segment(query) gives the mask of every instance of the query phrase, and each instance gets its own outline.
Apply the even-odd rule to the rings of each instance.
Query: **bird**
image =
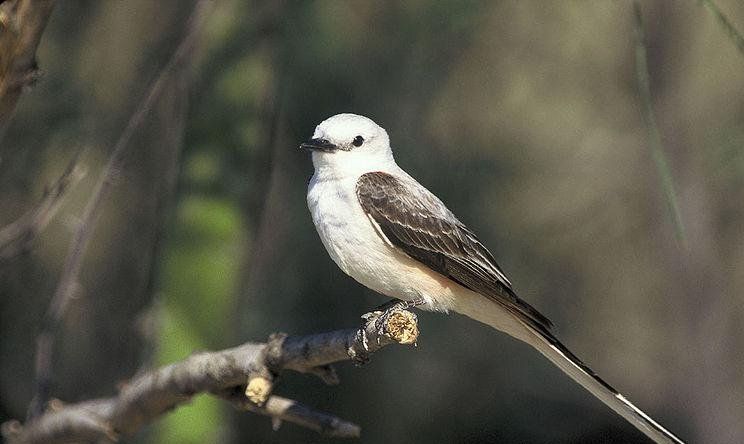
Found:
[[[328,118],[317,125],[311,138],[300,145],[301,149],[310,151],[314,170],[308,185],[307,202],[315,227],[324,246],[331,258],[343,272],[373,291],[424,310],[443,312],[457,312],[507,334],[533,347],[575,381],[655,442],[680,444],[684,442],[638,408],[588,367],[555,336],[551,321],[518,295],[494,257],[473,232],[448,209],[443,202],[400,167],[395,161],[387,132],[370,118],[350,113],[341,113]]]

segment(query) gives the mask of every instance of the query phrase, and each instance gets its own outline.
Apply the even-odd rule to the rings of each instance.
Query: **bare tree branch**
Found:
[[[30,244],[35,238],[47,225],[56,214],[68,192],[84,175],[82,168],[78,165],[79,151],[65,169],[60,177],[48,188],[39,204],[15,221],[0,229],[0,261],[6,261],[30,249]]]
[[[333,437],[357,437],[360,431],[358,426],[288,399],[270,394],[273,381],[284,368],[305,373],[324,375],[323,380],[330,383],[338,383],[338,378],[327,378],[328,374],[336,374],[328,366],[335,362],[350,360],[365,362],[370,354],[392,343],[414,344],[419,336],[416,315],[397,307],[385,312],[376,311],[363,316],[364,324],[358,329],[348,329],[304,336],[272,335],[266,343],[248,343],[226,350],[193,354],[185,360],[142,374],[122,386],[117,396],[65,405],[58,401],[52,402],[44,414],[23,424],[17,421],[6,422],[2,427],[3,435],[9,444],[53,443],[92,440],[116,440],[119,435],[130,435],[168,411],[187,402],[198,393],[208,393],[226,400],[239,408],[271,417],[276,428],[281,421],[294,423]],[[265,389],[259,399],[249,400],[244,391],[261,378]]]
[[[41,332],[38,337],[35,363],[36,377],[35,392],[28,413],[30,419],[41,412],[48,399],[52,376],[52,358],[56,332],[77,286],[78,277],[85,251],[94,231],[101,207],[109,195],[118,172],[122,167],[130,140],[162,94],[174,70],[182,66],[190,60],[209,4],[208,0],[199,0],[189,20],[188,28],[182,40],[134,113],[117,141],[107,164],[85,208],[79,224],[73,237],[58,285],[52,297]]]
[[[23,89],[33,83],[38,78],[38,69],[35,55],[43,32],[56,0],[9,0],[0,4],[0,141],[12,116]]]

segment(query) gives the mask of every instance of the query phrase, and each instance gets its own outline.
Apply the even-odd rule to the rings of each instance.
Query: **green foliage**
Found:
[[[221,424],[224,420],[224,412],[219,400],[205,395],[195,397],[189,404],[179,408],[156,423],[153,432],[153,442],[164,444],[199,444],[207,442],[216,442]],[[169,363],[182,359],[189,353],[205,348],[206,340],[193,327],[193,315],[184,315],[177,303],[172,303],[163,309],[159,348],[160,352],[158,358],[161,364]]]
[[[235,204],[226,200],[201,196],[185,196],[178,206],[177,213],[165,252],[161,292],[162,296],[162,324],[159,338],[157,364],[162,365],[182,359],[194,351],[223,347],[227,344],[224,333],[228,326],[237,271],[244,253],[241,249],[245,244],[242,240],[244,230]],[[164,418],[155,431],[156,436],[155,443],[195,443],[213,442],[224,420],[222,410],[218,400],[207,396],[199,396],[188,407],[180,408]],[[201,159],[206,165],[197,165],[200,161],[196,159],[192,168],[199,171],[198,177],[203,177],[211,170],[209,159]]]

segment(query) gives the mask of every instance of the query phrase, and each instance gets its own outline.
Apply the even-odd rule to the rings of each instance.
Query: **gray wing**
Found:
[[[387,173],[371,172],[361,176],[356,185],[357,197],[364,211],[374,220],[391,243],[416,260],[465,287],[491,299],[543,332],[550,334],[551,322],[528,303],[517,297],[509,281],[491,254],[472,232],[453,215],[436,196],[416,183],[416,188]]]

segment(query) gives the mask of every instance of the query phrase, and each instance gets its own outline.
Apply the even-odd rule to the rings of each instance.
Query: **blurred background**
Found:
[[[744,58],[708,11],[696,2],[642,1],[653,103],[679,205],[679,221],[673,216],[649,145],[635,73],[634,18],[630,1],[386,1],[312,2],[215,0],[198,44],[189,88],[169,88],[132,142],[85,257],[76,296],[66,313],[55,356],[52,396],[70,402],[114,394],[116,385],[143,369],[181,359],[196,350],[224,348],[281,331],[298,335],[355,326],[360,315],[385,300],[344,275],[326,255],[306,209],[305,194],[312,167],[308,154],[297,149],[321,120],[342,111],[367,115],[389,131],[398,163],[437,195],[490,247],[520,294],[555,322],[557,335],[588,364],[651,415],[689,442],[744,443]],[[0,421],[24,417],[33,389],[34,341],[60,274],[74,228],[120,132],[182,36],[193,3],[180,0],[74,1],[56,3],[37,56],[45,77],[23,97],[0,147],[0,227],[32,208],[80,149],[87,176],[73,189],[57,216],[24,254],[0,263]],[[362,425],[361,443],[406,442],[620,443],[645,441],[642,435],[528,347],[460,315],[420,314],[421,339],[416,349],[392,347],[375,355],[367,366],[338,365],[342,385],[329,388],[310,376],[286,373],[275,391]],[[124,443],[336,442],[288,423],[273,433],[269,419],[239,412],[219,400],[202,395]],[[739,29],[744,28],[744,5],[738,0],[716,2]]]

